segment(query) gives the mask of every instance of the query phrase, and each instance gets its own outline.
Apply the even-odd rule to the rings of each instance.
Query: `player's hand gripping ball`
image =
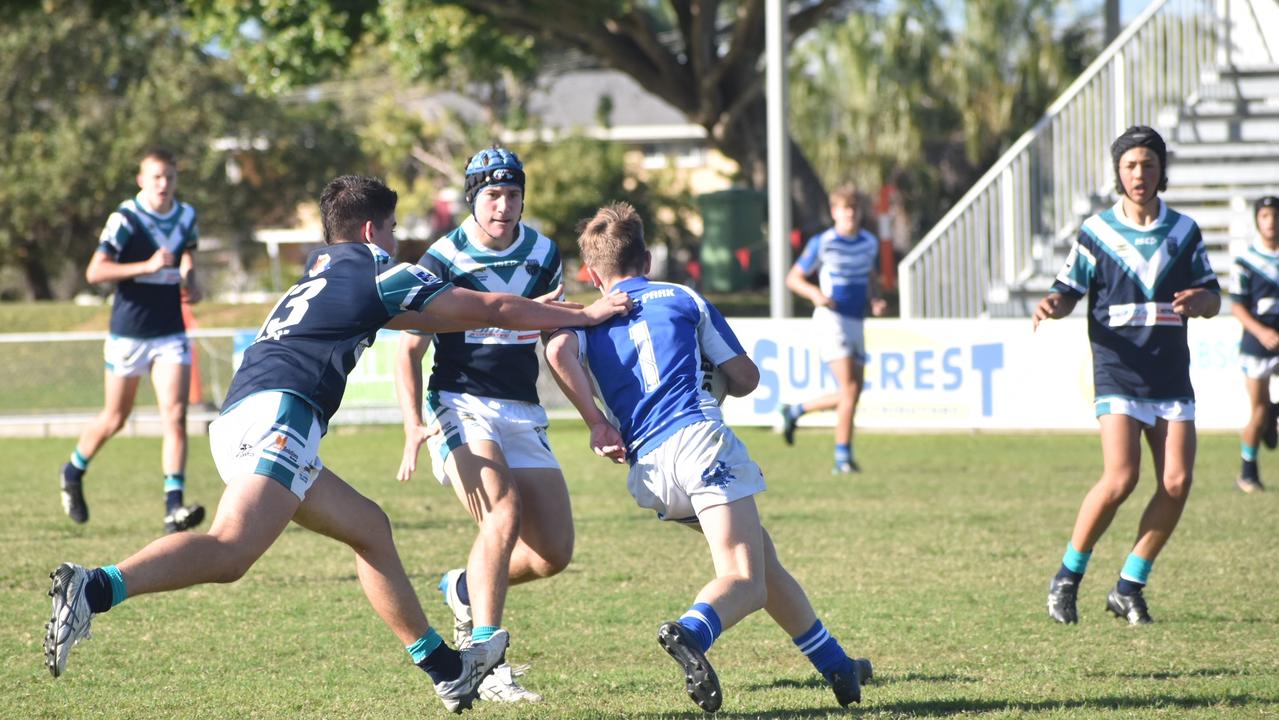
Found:
[[[718,366],[703,358],[701,364],[703,376],[702,389],[710,393],[721,406],[727,394],[727,378]]]

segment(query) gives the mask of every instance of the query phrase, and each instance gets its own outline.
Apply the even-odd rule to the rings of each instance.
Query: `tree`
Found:
[[[766,183],[766,102],[763,91],[764,0],[666,0],[528,0],[521,2],[490,0],[415,2],[408,0],[347,0],[337,3],[284,0],[196,0],[187,7],[201,36],[221,43],[245,63],[250,79],[278,89],[328,78],[366,46],[385,44],[396,55],[398,67],[410,78],[434,80],[478,74],[495,78],[508,69],[516,80],[530,75],[540,52],[530,39],[538,39],[541,49],[574,50],[635,78],[647,91],[664,100],[707,130],[711,144],[740,165],[744,180],[758,188]],[[823,185],[802,152],[792,143],[793,196],[798,224],[814,228],[826,215]],[[792,0],[788,2],[790,38],[796,39],[849,5],[848,0]]]
[[[290,210],[303,197],[314,197],[334,166],[342,166],[357,151],[354,138],[319,107],[286,108],[244,89],[244,81],[232,64],[209,55],[184,37],[172,16],[140,10],[110,13],[77,3],[50,0],[22,11],[0,30],[0,129],[0,154],[7,159],[0,167],[0,264],[20,268],[31,297],[44,300],[55,296],[55,279],[68,267],[82,268],[96,247],[98,233],[114,205],[136,192],[135,178],[138,158],[147,147],[166,146],[178,152],[181,175],[180,196],[197,204],[203,233],[228,233],[232,240],[242,238],[262,220]],[[229,155],[213,148],[216,138],[241,138],[244,146],[233,155],[245,168],[240,184],[228,183],[225,170]]]

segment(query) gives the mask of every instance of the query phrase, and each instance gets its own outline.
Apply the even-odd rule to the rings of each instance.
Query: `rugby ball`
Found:
[[[703,357],[701,365],[703,375],[702,384],[702,389],[707,392],[721,405],[727,395],[727,380],[724,373],[715,365]]]

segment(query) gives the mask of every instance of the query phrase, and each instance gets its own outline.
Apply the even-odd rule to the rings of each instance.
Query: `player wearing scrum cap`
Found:
[[[1168,207],[1159,196],[1168,182],[1166,145],[1158,133],[1147,126],[1133,126],[1118,137],[1111,146],[1119,203],[1086,219],[1054,287],[1033,311],[1033,324],[1069,315],[1081,297],[1088,296],[1088,328],[1093,357],[1096,413],[1102,434],[1103,473],[1082,502],[1059,570],[1050,583],[1047,606],[1050,618],[1063,623],[1077,623],[1076,597],[1093,550],[1139,481],[1142,436],[1151,449],[1156,487],[1140,520],[1137,539],[1106,602],[1108,611],[1134,625],[1152,623],[1143,591],[1155,560],[1174,531],[1186,503],[1191,486],[1196,445],[1194,392],[1190,382],[1187,319],[1215,316],[1220,308],[1219,288],[1196,222]]]

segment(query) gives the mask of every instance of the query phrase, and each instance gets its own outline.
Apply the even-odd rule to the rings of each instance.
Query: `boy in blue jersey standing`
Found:
[[[1264,491],[1257,467],[1258,446],[1264,440],[1272,450],[1276,444],[1275,416],[1270,393],[1271,378],[1279,372],[1279,197],[1267,196],[1256,201],[1254,216],[1259,235],[1257,241],[1234,260],[1230,291],[1232,302],[1231,312],[1244,328],[1239,353],[1251,410],[1248,421],[1242,431],[1241,444],[1242,468],[1236,482],[1238,488],[1247,493]]]
[[[864,381],[864,370],[867,359],[864,338],[864,319],[868,310],[875,316],[882,316],[888,304],[879,296],[878,275],[879,239],[860,227],[865,199],[853,184],[845,184],[831,192],[829,200],[834,226],[811,238],[786,277],[787,288],[813,303],[815,331],[821,339],[820,352],[837,383],[837,391],[797,404],[783,404],[780,408],[785,443],[792,445],[799,418],[806,413],[834,409],[836,414],[833,473],[860,472],[853,449],[854,417]]]
[[[396,194],[376,179],[344,175],[329,182],[320,199],[326,246],[309,255],[306,274],[283,295],[267,319],[232,380],[222,415],[210,426],[210,449],[226,486],[208,534],[182,533],[162,537],[118,564],[89,569],[65,562],[51,574],[53,605],[44,643],[47,669],[56,677],[63,674],[71,647],[89,636],[91,619],[132,596],[239,579],[292,522],[347,544],[355,552],[357,576],[375,611],[404,644],[413,661],[429,674],[438,697],[454,713],[470,707],[482,678],[502,661],[509,636],[501,630],[458,651],[450,648],[430,626],[399,559],[385,512],[342,480],[319,459],[319,444],[343,398],[347,377],[380,328],[442,332],[493,326],[538,330],[598,321],[627,310],[625,297],[582,308],[562,303],[540,303],[508,294],[478,293],[452,286],[413,264],[393,263]]]
[[[185,469],[187,458],[186,420],[191,372],[192,352],[182,314],[183,292],[187,302],[196,303],[201,299],[193,255],[199,240],[195,208],[176,199],[177,169],[175,157],[165,149],[152,149],[142,157],[137,178],[139,195],[120,204],[107,220],[98,248],[85,272],[89,283],[116,282],[109,337],[105,345],[105,404],[101,412],[84,428],[70,459],[58,473],[64,510],[75,523],[87,523],[89,515],[82,484],[90,462],[106,442],[123,428],[133,408],[141,378],[150,372],[162,423],[162,464],[165,500],[164,529],[167,534],[194,527],[202,521],[205,511],[200,504],[184,505]]]
[[[1137,539],[1106,602],[1108,611],[1132,625],[1152,623],[1143,591],[1157,556],[1175,529],[1190,492],[1196,447],[1194,392],[1190,381],[1187,318],[1215,316],[1220,308],[1219,288],[1196,222],[1168,207],[1157,195],[1167,187],[1167,159],[1164,141],[1151,127],[1133,126],[1117,138],[1111,147],[1120,201],[1110,209],[1086,219],[1052,291],[1035,307],[1032,324],[1069,315],[1081,297],[1088,296],[1088,327],[1093,356],[1096,413],[1101,428],[1103,474],[1082,502],[1060,569],[1050,584],[1047,605],[1049,616],[1060,623],[1077,623],[1077,593],[1094,547],[1139,481],[1142,435],[1151,449],[1157,485],[1139,523]]]
[[[406,482],[415,470],[421,445],[428,444],[436,480],[451,488],[480,528],[465,567],[447,571],[439,586],[454,616],[456,643],[482,641],[500,626],[508,586],[556,575],[567,566],[573,553],[574,533],[570,501],[564,476],[547,440],[548,416],[539,401],[536,385],[539,369],[536,347],[542,333],[488,328],[432,335],[403,334],[396,364],[397,393],[403,413],[406,441],[398,478]],[[457,228],[432,244],[418,262],[429,272],[460,287],[482,292],[507,292],[533,298],[556,290],[562,283],[561,257],[556,243],[522,222],[525,182],[524,166],[514,152],[495,146],[476,153],[465,167],[464,196],[473,213]],[[542,698],[518,683],[510,665],[503,662],[480,686],[481,699],[504,702],[536,701]],[[427,420],[422,413],[422,360],[433,339],[435,348],[427,396]]]
[[[841,707],[860,700],[860,683],[872,672],[869,660],[852,660],[816,616],[801,586],[783,567],[768,533],[762,528],[754,497],[765,489],[762,472],[738,437],[724,424],[718,403],[703,387],[703,361],[725,376],[727,392],[737,397],[749,394],[757,386],[760,373],[718,311],[702,297],[686,286],[648,280],[650,257],[645,247],[642,222],[630,204],[615,203],[601,209],[580,227],[580,254],[593,282],[604,294],[624,292],[635,302],[628,321],[608,321],[593,328],[558,332],[547,344],[547,359],[559,383],[590,428],[592,449],[599,455],[630,464],[628,488],[639,505],[655,511],[660,519],[681,523],[705,534],[717,574],[698,594],[690,609],[678,620],[660,625],[657,640],[682,668],[689,697],[706,712],[715,712],[723,702],[719,681],[705,654],[720,634],[762,606],[832,686]],[[594,404],[593,393],[602,398],[608,417]]]

